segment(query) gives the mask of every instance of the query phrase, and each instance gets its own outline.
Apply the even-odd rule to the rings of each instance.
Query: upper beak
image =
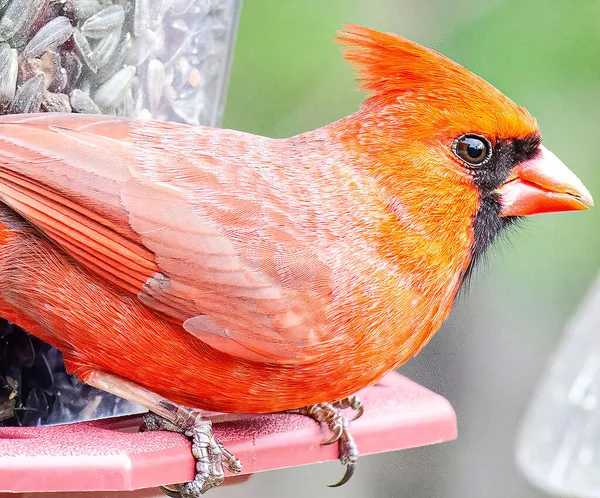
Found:
[[[592,196],[580,180],[552,152],[540,144],[538,155],[533,159],[522,163],[516,166],[510,179],[496,190],[500,197],[501,207],[501,215],[506,216],[524,216],[544,213],[587,209],[594,205]]]

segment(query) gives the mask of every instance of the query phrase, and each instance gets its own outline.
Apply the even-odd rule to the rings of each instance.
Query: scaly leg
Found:
[[[329,487],[338,487],[343,485],[352,477],[358,458],[358,450],[355,442],[348,429],[349,423],[347,417],[339,411],[346,408],[351,408],[358,412],[353,419],[354,421],[363,414],[364,409],[361,400],[356,396],[351,396],[333,403],[321,403],[294,410],[290,410],[289,413],[295,413],[307,416],[319,423],[326,424],[333,435],[330,439],[322,443],[324,445],[332,444],[339,441],[340,453],[340,461],[342,465],[346,465],[346,472],[339,482]]]
[[[137,403],[147,408],[153,413],[146,416],[141,430],[165,430],[183,433],[192,440],[192,452],[196,461],[196,475],[193,481],[175,486],[176,492],[162,488],[169,496],[180,496],[184,498],[196,498],[210,489],[221,484],[224,479],[223,464],[233,473],[239,473],[242,469],[241,462],[221,445],[213,436],[211,421],[203,417],[204,412],[178,405],[135,384],[122,378],[99,371],[94,371],[86,379],[86,383],[94,387]]]

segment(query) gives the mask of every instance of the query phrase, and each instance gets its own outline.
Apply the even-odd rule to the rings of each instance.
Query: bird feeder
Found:
[[[234,39],[242,0],[11,0],[0,2],[0,114],[51,112],[105,114],[141,119],[173,120],[192,125],[221,125]],[[192,480],[194,465],[189,442],[183,435],[163,432],[138,432],[140,407],[96,390],[67,375],[60,352],[7,322],[0,323],[0,492],[42,492],[132,490]],[[362,393],[367,412],[351,426],[362,455],[448,441],[456,437],[456,417],[448,401],[394,372]],[[243,460],[244,474],[338,459],[338,446],[320,446],[323,435],[315,422],[297,415],[276,414],[260,416],[228,416],[215,422],[215,435]]]
[[[11,0],[0,4],[5,6],[0,15],[0,114],[48,112],[69,112],[91,114],[107,114],[132,118],[176,121],[192,125],[220,126],[222,120],[228,79],[241,5],[241,0]],[[141,407],[85,385],[66,374],[60,352],[5,321],[0,321],[0,424],[33,426],[102,418],[144,411]]]

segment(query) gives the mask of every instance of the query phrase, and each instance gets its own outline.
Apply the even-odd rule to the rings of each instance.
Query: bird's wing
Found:
[[[326,325],[325,311],[331,295],[331,268],[315,251],[305,233],[295,229],[284,199],[279,196],[275,186],[264,179],[258,170],[230,162],[237,156],[230,150],[231,161],[200,151],[189,128],[185,129],[175,155],[173,141],[179,125],[150,123],[146,125],[112,117],[62,115],[45,115],[30,117],[7,117],[0,119],[0,200],[22,215],[82,265],[123,290],[133,293],[147,306],[180,323],[191,334],[223,352],[255,361],[293,363],[317,357],[324,343],[335,340]],[[230,138],[227,147],[236,148],[235,139]]]

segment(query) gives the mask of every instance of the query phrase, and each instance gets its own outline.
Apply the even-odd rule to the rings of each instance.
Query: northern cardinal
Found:
[[[271,139],[235,131],[111,117],[54,114],[1,117],[0,126],[0,314],[62,350],[67,368],[83,381],[142,404],[162,418],[148,418],[148,428],[169,427],[193,435],[198,462],[196,480],[178,487],[183,496],[195,496],[223,480],[221,461],[236,472],[240,463],[214,439],[201,411],[258,413],[297,410],[328,424],[340,440],[342,460],[353,468],[357,452],[339,407],[361,408],[353,393],[373,383],[420,351],[442,324],[466,275],[497,234],[521,216],[556,211],[585,209],[593,204],[591,195],[573,173],[542,144],[535,118],[486,82],[441,54],[397,36],[349,25],[338,38],[369,96],[356,113],[317,130],[286,139]]]

